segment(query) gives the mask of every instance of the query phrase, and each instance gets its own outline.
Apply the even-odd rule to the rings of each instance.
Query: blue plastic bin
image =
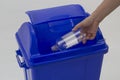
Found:
[[[31,22],[25,22],[16,33],[16,37],[19,47],[19,49],[15,52],[17,53],[16,57],[20,67],[24,68],[26,80],[99,80],[101,70],[102,62],[104,54],[108,52],[108,46],[107,46],[100,30],[100,28],[97,32],[96,38],[93,40],[88,41],[85,45],[81,43],[69,49],[63,51],[53,52],[51,51],[51,47],[54,43],[55,45],[56,40],[65,34],[71,31],[72,28],[79,22],[83,20],[87,17],[88,17],[88,13],[84,11],[84,9],[79,5],[75,4],[73,5],[69,5],[51,8],[39,10],[28,11],[27,14],[29,15]]]

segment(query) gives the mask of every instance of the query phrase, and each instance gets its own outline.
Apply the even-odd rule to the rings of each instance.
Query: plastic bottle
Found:
[[[63,36],[58,40],[57,39],[56,44],[51,47],[52,52],[53,51],[64,50],[69,48],[75,45],[79,44],[86,35],[85,34],[81,34],[80,30],[76,30],[78,31],[72,31],[68,33]]]

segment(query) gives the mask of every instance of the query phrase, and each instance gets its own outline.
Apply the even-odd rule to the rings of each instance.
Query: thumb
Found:
[[[72,30],[75,31],[79,29],[83,26],[83,23],[81,22],[76,25],[75,26]]]

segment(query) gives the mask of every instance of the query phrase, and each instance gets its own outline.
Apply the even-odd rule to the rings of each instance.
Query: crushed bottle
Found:
[[[86,34],[83,34],[79,31],[81,30],[76,30],[78,31],[72,31],[68,33],[63,36],[58,40],[57,39],[56,44],[51,47],[52,52],[53,51],[64,50],[69,48],[78,44],[85,38]]]

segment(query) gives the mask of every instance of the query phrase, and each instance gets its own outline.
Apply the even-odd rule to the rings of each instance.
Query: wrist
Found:
[[[92,13],[90,17],[92,21],[99,24],[101,21],[98,16],[94,13]]]

